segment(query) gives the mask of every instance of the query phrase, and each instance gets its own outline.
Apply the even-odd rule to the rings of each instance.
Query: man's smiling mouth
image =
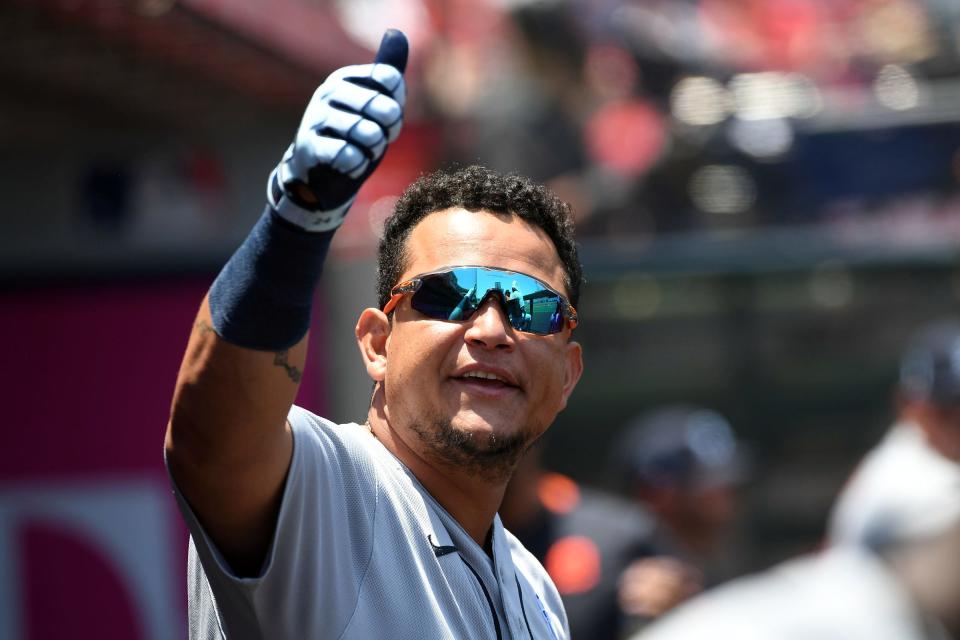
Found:
[[[519,391],[520,387],[504,372],[496,372],[488,370],[474,369],[462,373],[453,378],[457,382],[474,391],[485,392]]]
[[[461,379],[474,378],[484,380],[498,381],[504,384],[512,386],[510,383],[493,373],[481,371],[470,371],[461,376]]]

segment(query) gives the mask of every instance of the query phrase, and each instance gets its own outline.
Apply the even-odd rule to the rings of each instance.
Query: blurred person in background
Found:
[[[831,515],[828,535],[832,543],[854,542],[868,545],[881,544],[886,536],[904,526],[925,526],[923,521],[950,516],[936,509],[924,514],[913,512],[911,522],[898,522],[915,498],[912,487],[903,480],[928,471],[934,473],[949,460],[957,463],[960,459],[960,320],[942,320],[920,328],[909,340],[901,361],[899,383],[896,395],[897,419],[883,439],[863,460],[842,492]]]
[[[956,459],[960,437],[960,322],[946,321],[923,327],[910,341],[902,359],[897,399],[897,421],[880,443],[865,457],[838,498],[830,518],[825,551],[791,561],[763,573],[734,582],[683,607],[637,638],[663,640],[725,637],[811,640],[834,637],[849,640],[943,640],[960,638],[960,462]]]
[[[619,482],[626,487],[629,499],[581,486],[567,476],[544,469],[538,449],[527,455],[509,486],[500,513],[507,527],[543,562],[563,597],[574,638],[620,638],[703,589],[731,576],[720,558],[726,537],[737,511],[736,490],[744,475],[744,457],[725,418],[712,411],[690,406],[667,406],[642,415],[628,426],[611,455]]]
[[[916,449],[911,461],[896,471],[897,488],[890,503],[872,512],[877,519],[863,529],[866,538],[831,539],[831,545],[821,552],[784,563],[768,571],[730,583],[690,601],[633,638],[637,640],[696,640],[702,638],[737,638],[743,640],[821,640],[828,637],[849,640],[947,640],[960,638],[960,466],[929,449]]]
[[[629,496],[651,516],[656,524],[647,541],[647,556],[633,561],[621,576],[618,596],[627,629],[637,629],[697,593],[732,577],[733,572],[725,553],[734,522],[739,510],[738,490],[746,476],[746,456],[728,421],[717,412],[696,406],[673,405],[662,407],[641,415],[628,425],[613,451],[614,469],[618,469]]]
[[[500,511],[504,524],[544,565],[560,593],[568,616],[572,638],[604,640],[620,638],[624,618],[618,604],[617,593],[620,575],[632,560],[650,553],[649,541],[654,525],[652,518],[635,505],[619,496],[581,485],[566,475],[549,470],[542,465],[541,446],[536,446],[524,457],[508,486]]]

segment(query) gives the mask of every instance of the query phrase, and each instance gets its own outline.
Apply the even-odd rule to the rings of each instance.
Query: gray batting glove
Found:
[[[405,36],[400,31],[391,29],[385,33],[374,63],[344,67],[332,73],[316,91],[306,109],[294,141],[268,180],[267,200],[279,216],[309,232],[331,231],[340,226],[360,187],[381,161],[388,145],[396,139],[401,129],[405,94],[404,72],[409,48]]]

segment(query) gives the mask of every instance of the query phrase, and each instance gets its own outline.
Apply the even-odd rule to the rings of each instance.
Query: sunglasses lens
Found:
[[[561,331],[565,325],[562,302],[559,296],[549,290],[541,289],[532,291],[534,296],[525,302],[526,312],[530,317],[527,328],[523,330],[542,335],[554,333]]]
[[[411,299],[411,304],[414,309],[431,318],[446,320],[465,320],[475,311],[477,302],[472,294],[476,278],[471,270],[455,269],[447,272],[422,276],[420,287]]]
[[[516,330],[540,335],[545,335],[561,331],[565,327],[564,304],[559,295],[534,278],[519,273],[489,269],[468,267],[455,269],[442,273],[421,276],[421,285],[411,298],[411,307],[430,318],[448,320],[467,320],[490,294],[500,300],[510,325]]]

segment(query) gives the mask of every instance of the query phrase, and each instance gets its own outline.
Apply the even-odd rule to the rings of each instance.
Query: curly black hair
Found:
[[[486,211],[512,214],[544,230],[553,242],[564,268],[566,286],[571,304],[577,305],[583,277],[574,237],[571,207],[546,188],[519,174],[502,174],[482,166],[475,165],[449,172],[439,171],[422,176],[408,187],[399,199],[392,214],[387,218],[378,248],[378,299],[381,310],[390,299],[390,291],[397,283],[408,261],[406,241],[413,228],[426,216],[434,212],[457,207],[472,211]]]

